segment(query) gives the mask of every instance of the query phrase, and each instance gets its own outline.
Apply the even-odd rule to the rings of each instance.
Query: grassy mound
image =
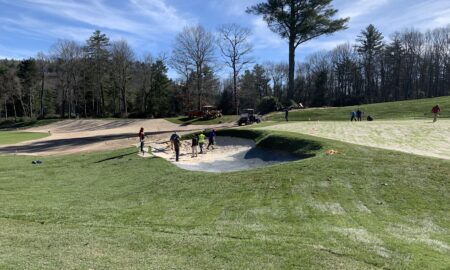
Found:
[[[17,143],[25,141],[38,139],[43,138],[49,136],[49,134],[43,133],[22,132],[8,131],[0,131],[0,145],[14,144]]]
[[[350,121],[350,113],[357,110],[359,107],[365,114],[365,118],[369,115],[373,116],[376,120],[407,119],[415,119],[432,118],[431,108],[438,103],[442,111],[439,117],[446,118],[450,118],[450,97],[438,97],[440,98],[423,99],[384,103],[371,104],[358,106],[323,108],[315,108],[293,111],[289,112],[289,121],[315,121],[319,120],[324,121]],[[284,121],[284,113],[273,113],[266,117],[267,120]]]
[[[255,139],[263,144],[272,138],[283,141],[277,147],[302,148],[297,142],[315,142],[322,149],[309,149],[317,155],[312,158],[263,169],[223,174],[214,174],[185,171],[160,158],[141,159],[134,149],[92,154],[42,158],[44,164],[31,166],[32,157],[8,156],[0,157],[0,225],[2,229],[0,236],[0,268],[73,269],[105,268],[110,269],[210,269],[223,268],[246,269],[446,269],[450,264],[450,187],[448,181],[450,162],[282,132],[246,131],[237,135]],[[333,155],[325,155],[325,149],[338,152]]]

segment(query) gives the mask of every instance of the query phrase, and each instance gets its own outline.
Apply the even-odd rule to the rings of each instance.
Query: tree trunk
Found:
[[[295,80],[294,82],[295,76],[295,48],[295,40],[296,39],[292,38],[289,41],[289,65],[288,84],[288,91],[287,96],[288,100],[293,99],[294,95],[295,87]]]
[[[8,120],[8,115],[7,104],[7,100],[5,95],[5,102],[4,100],[5,104],[5,120]]]
[[[235,62],[233,62],[233,91],[234,103],[236,115],[239,115],[239,106],[237,96],[237,74]]]
[[[31,118],[33,117],[33,113],[32,98],[32,87],[30,87],[29,90],[29,117]]]
[[[198,104],[198,110],[201,110],[202,104],[201,105],[202,88],[202,69],[201,67],[197,67],[197,86]]]
[[[17,112],[15,102],[14,96],[13,98],[13,104],[14,118],[14,122],[18,121],[17,120]]]
[[[40,117],[43,118],[44,116],[44,95],[45,79],[45,74],[43,73],[41,80],[41,84],[40,101]]]

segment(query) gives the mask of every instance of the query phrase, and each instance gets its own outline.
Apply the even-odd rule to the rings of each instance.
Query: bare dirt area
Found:
[[[450,159],[450,120],[444,120],[440,119],[435,123],[429,120],[412,120],[361,122],[344,122],[340,121],[330,122],[321,121],[313,122],[298,122],[275,125],[261,128],[267,130],[295,132],[330,139],[356,144],[398,151],[420,155],[440,158],[445,159]]]
[[[230,127],[234,125],[233,123],[228,123],[216,125],[200,126],[185,126],[174,124],[163,119],[150,119],[146,120],[136,119],[112,119],[110,120],[68,120],[56,122],[49,125],[24,130],[28,132],[42,132],[51,134],[48,137],[41,139],[19,143],[12,145],[5,145],[0,147],[0,154],[36,155],[36,156],[59,155],[86,152],[111,150],[129,147],[138,143],[137,135],[141,126],[144,128],[149,141],[155,141],[168,140],[170,133],[177,131],[181,134],[211,128],[221,128]]]

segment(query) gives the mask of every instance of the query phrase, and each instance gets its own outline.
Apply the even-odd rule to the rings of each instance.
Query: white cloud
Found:
[[[252,32],[251,41],[254,45],[256,50],[257,49],[273,48],[275,49],[285,45],[287,42],[278,35],[270,30],[267,24],[261,17],[257,17],[252,20]]]
[[[360,17],[376,11],[378,9],[386,5],[391,1],[387,0],[358,0],[356,1],[345,1],[348,3],[343,4],[343,6],[339,11],[338,15],[341,17],[350,17],[352,21]]]
[[[152,23],[157,25],[161,29],[172,31],[180,31],[184,26],[197,23],[196,19],[192,18],[188,15],[181,15],[179,11],[172,6],[166,4],[164,0],[130,0],[130,1],[137,12],[149,18]]]
[[[258,0],[225,0],[227,1],[221,0],[212,0],[210,1],[209,2],[209,6],[213,8],[215,10],[224,13],[229,16],[241,16],[246,14],[246,9],[251,6],[262,1]]]

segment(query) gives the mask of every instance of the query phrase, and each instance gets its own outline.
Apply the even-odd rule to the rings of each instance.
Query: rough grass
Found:
[[[6,131],[0,131],[0,145],[4,145],[13,144],[25,141],[38,139],[43,138],[49,136],[49,134],[44,133],[26,132]]]
[[[0,157],[0,265],[0,269],[347,269],[448,269],[450,265],[450,192],[449,188],[450,162],[354,145],[290,133],[275,133],[288,143],[290,140],[313,141],[321,146],[310,159],[252,171],[218,174],[184,171],[160,158],[140,159],[134,149],[92,154],[42,158],[44,164],[31,166],[31,157],[9,156]],[[252,131],[244,135],[261,139],[276,135],[262,131]],[[329,156],[323,154],[326,149],[338,150],[338,154]]]
[[[440,117],[443,118],[450,118],[450,96],[445,97],[404,101],[372,104],[358,106],[323,108],[314,108],[292,111],[289,114],[289,121],[314,121],[318,120],[337,121],[350,121],[350,113],[360,108],[364,111],[366,117],[369,115],[373,116],[375,120],[406,119],[417,119],[432,118],[431,110],[434,105],[439,104],[442,111]],[[266,116],[266,120],[284,121],[284,113],[274,113]]]
[[[179,117],[167,118],[165,119],[173,123],[183,125],[210,125],[214,124],[227,123],[234,122],[238,120],[238,116],[234,115],[223,115],[223,116],[219,118],[211,119],[193,118],[185,117],[186,116]]]

